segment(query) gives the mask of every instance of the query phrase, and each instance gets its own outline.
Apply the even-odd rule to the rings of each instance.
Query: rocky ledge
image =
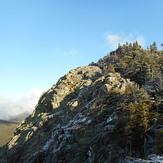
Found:
[[[131,112],[136,112],[136,108],[141,108],[139,101],[143,107],[150,105],[148,99],[149,98],[145,91],[138,87],[135,83],[121,77],[120,73],[109,73],[103,76],[101,68],[94,66],[84,66],[71,71],[63,77],[45,93],[40,98],[33,113],[20,124],[16,130],[12,139],[4,147],[0,149],[0,162],[7,163],[81,163],[100,163],[123,162],[125,158],[125,161],[131,162],[134,160],[125,157],[128,156],[142,157],[142,153],[146,155],[156,152],[160,154],[158,149],[163,136],[162,128],[157,126],[156,124],[147,129],[149,121],[145,111],[137,115],[137,119],[133,119]],[[142,121],[142,124],[138,123],[139,130],[134,127],[136,121]],[[149,122],[154,124],[154,119]],[[131,106],[134,108],[129,110]],[[144,114],[139,118],[142,113]],[[134,143],[138,141],[140,143]]]

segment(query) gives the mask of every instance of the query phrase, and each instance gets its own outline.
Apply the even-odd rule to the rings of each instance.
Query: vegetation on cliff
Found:
[[[118,49],[112,52],[96,63],[92,63],[88,66],[80,67],[71,71],[60,79],[55,85],[42,95],[33,113],[20,124],[16,130],[13,138],[1,149],[0,160],[7,163],[24,163],[28,162],[33,163],[50,163],[69,162],[74,163],[79,162],[84,163],[103,162],[107,163],[112,162],[123,162],[127,161],[126,156],[139,157],[145,158],[151,154],[163,155],[163,119],[162,115],[163,111],[163,51],[157,50],[156,43],[152,44],[149,49],[145,50],[136,42],[132,44],[119,45]]]
[[[163,102],[163,51],[158,50],[155,42],[146,50],[141,47],[136,41],[135,43],[131,44],[126,43],[125,45],[119,45],[118,49],[112,52],[108,55],[102,59],[101,59],[96,63],[89,64],[91,65],[95,65],[99,67],[103,70],[103,74],[107,75],[106,74],[110,72],[119,72],[123,78],[127,78],[136,83],[134,87],[128,89],[127,97],[121,104],[125,111],[124,114],[127,110],[127,115],[130,120],[128,124],[128,128],[127,133],[130,135],[128,140],[132,143],[139,147],[143,145],[146,136],[144,133],[148,131],[153,125],[158,123],[158,122],[162,124]],[[135,141],[130,141],[131,137],[130,133],[134,133],[133,134]],[[162,151],[162,146],[158,149]],[[140,133],[136,136],[134,136],[136,133]],[[142,144],[140,145],[140,141]],[[139,140],[142,139],[142,141]]]

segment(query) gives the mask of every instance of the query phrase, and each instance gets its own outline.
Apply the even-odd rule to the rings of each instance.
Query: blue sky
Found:
[[[163,41],[163,25],[162,21],[163,13],[163,0],[139,0],[135,1],[127,0],[113,0],[115,1],[107,0],[43,0],[0,0],[0,101],[3,98],[13,100],[17,98],[22,99],[22,97],[30,97],[32,89],[39,97],[41,91],[47,89],[57,82],[58,79],[70,70],[79,66],[87,65],[92,61],[96,62],[100,58],[104,57],[108,53],[116,48],[118,43],[123,43],[127,41],[132,42],[138,40],[139,43],[145,48],[154,41],[158,43],[158,48],[161,48],[160,45]],[[0,103],[0,112],[2,108]]]

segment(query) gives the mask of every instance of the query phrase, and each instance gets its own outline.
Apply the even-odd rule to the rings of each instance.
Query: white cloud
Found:
[[[142,46],[145,46],[145,40],[143,36],[141,35],[135,36],[135,35],[131,33],[127,35],[122,33],[118,34],[115,34],[109,33],[105,35],[105,47],[107,47],[111,50],[115,50],[118,46],[118,44],[122,44],[120,45],[127,43],[125,42],[132,43],[136,41]]]
[[[73,50],[68,51],[63,53],[64,56],[72,56],[80,54],[75,50],[71,49]]]
[[[17,95],[16,99],[9,97],[4,97],[0,96],[0,119],[8,120],[11,116],[13,116],[18,115],[23,113],[27,113],[31,114],[34,109],[35,109],[35,105],[36,105],[41,95],[45,90],[45,89],[34,88],[25,94],[21,95]]]
[[[52,52],[52,55],[58,55],[66,57],[69,56],[67,57],[72,56],[80,55],[79,54],[79,52],[74,49],[73,49],[66,51],[56,50]]]

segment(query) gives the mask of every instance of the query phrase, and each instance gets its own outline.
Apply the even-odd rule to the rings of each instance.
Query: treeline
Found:
[[[157,50],[157,47],[155,42],[146,49],[144,49],[136,42],[134,43],[127,43],[123,45],[119,45],[118,49],[114,51],[113,51],[102,59],[101,59],[96,63],[91,63],[91,65],[95,65],[100,67],[103,71],[104,75],[110,72],[119,72],[123,78],[128,78],[136,83],[141,87],[144,87],[148,92],[151,96],[162,96],[163,86],[163,51],[161,50]]]
[[[152,132],[151,128],[156,127],[157,124],[163,124],[163,119],[162,115],[163,111],[163,50],[158,50],[155,42],[146,49],[144,49],[136,42],[134,43],[127,43],[118,47],[117,50],[113,51],[102,59],[101,59],[96,63],[90,63],[93,65],[100,67],[103,71],[104,75],[107,75],[108,73],[119,72],[123,78],[127,78],[134,82],[136,86],[126,88],[126,92],[121,99],[119,109],[123,110],[121,125],[123,123],[125,123],[125,127],[122,134],[125,134],[126,140],[125,144],[132,154],[134,150],[138,150],[141,146],[142,148],[140,152],[145,155],[149,152],[146,152],[147,149],[152,148],[153,144],[157,145],[153,137],[153,142],[150,148],[147,142],[147,133]],[[159,144],[156,152],[160,153],[163,152],[162,145]]]

